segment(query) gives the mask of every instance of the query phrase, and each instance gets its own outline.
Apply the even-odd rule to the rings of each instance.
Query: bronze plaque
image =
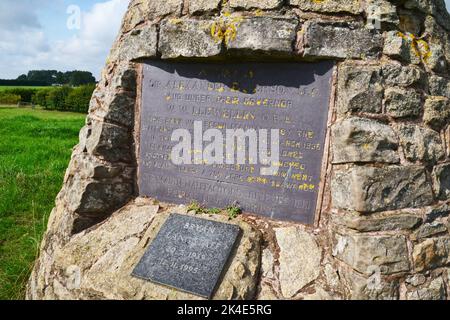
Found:
[[[181,63],[158,61],[151,61],[143,65],[140,135],[138,184],[140,196],[150,196],[162,201],[181,204],[194,200],[208,207],[221,208],[238,203],[244,211],[276,219],[310,224],[314,223],[321,178],[330,98],[333,63],[329,61],[311,63]],[[178,141],[172,142],[172,133],[178,129],[186,129],[192,136],[192,159],[203,152],[212,140],[203,139],[203,133],[210,129],[216,129],[222,132],[239,129],[256,131],[269,130],[265,141],[270,154],[270,140],[272,129],[277,129],[279,133],[279,158],[276,165],[278,171],[273,175],[263,175],[261,169],[268,166],[248,160],[245,164],[223,162],[195,164],[174,164],[171,154]],[[229,149],[224,146],[224,155],[230,157]],[[246,141],[246,155],[251,143]],[[236,144],[234,149],[237,154],[240,145]]]

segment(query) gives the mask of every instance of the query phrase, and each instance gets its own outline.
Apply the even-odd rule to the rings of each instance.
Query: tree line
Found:
[[[33,70],[25,74],[21,75],[16,79],[12,80],[8,80],[0,79],[0,86],[47,86],[60,85],[77,86],[95,83],[96,80],[92,73],[87,71],[80,71],[76,70],[74,71],[62,72],[55,70]]]
[[[75,87],[67,86],[47,88],[32,89],[24,88],[13,88],[0,91],[0,104],[16,105],[19,104],[31,104],[39,106],[49,110],[67,111],[87,113],[91,97],[95,88],[95,84],[88,84]]]

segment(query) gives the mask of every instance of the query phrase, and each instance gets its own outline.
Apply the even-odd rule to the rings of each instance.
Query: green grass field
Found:
[[[20,299],[24,297],[24,290],[45,228],[49,213],[54,205],[55,198],[61,187],[65,170],[70,159],[72,147],[77,143],[79,129],[83,126],[85,115],[41,110],[22,109],[2,106],[0,110],[0,299]]]
[[[11,89],[42,89],[51,88],[53,87],[33,86],[0,86],[0,91]]]

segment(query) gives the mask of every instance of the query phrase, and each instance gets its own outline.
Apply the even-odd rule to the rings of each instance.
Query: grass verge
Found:
[[[23,109],[1,106],[0,111],[0,299],[20,299],[24,297],[25,287],[45,229],[49,213],[54,205],[54,200],[62,185],[64,173],[70,159],[71,150],[78,140],[78,132],[84,123],[85,115],[81,114],[39,110]]]

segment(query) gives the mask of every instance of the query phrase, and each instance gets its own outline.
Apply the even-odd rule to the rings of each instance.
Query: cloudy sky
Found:
[[[12,79],[33,69],[53,69],[64,71],[77,69],[90,71],[98,77],[113,41],[117,34],[123,14],[130,0],[0,0],[0,78]],[[447,6],[450,9],[450,0],[446,0]],[[79,15],[82,19],[76,19]]]
[[[54,69],[64,71],[77,69],[91,71],[98,77],[120,26],[121,21],[130,0],[5,0],[0,0],[0,79],[12,79],[33,69]]]

